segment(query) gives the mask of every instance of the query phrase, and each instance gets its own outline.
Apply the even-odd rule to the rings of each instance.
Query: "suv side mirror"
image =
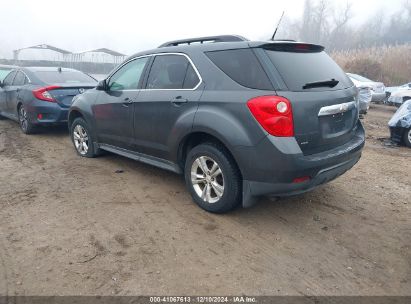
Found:
[[[98,82],[96,89],[99,90],[104,91],[108,90],[108,88],[106,80],[102,80]]]
[[[0,81],[0,88],[3,88],[4,87],[4,83],[1,79]]]

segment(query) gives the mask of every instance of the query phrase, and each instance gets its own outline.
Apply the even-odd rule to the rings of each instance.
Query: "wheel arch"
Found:
[[[20,99],[17,103],[16,109],[17,113],[19,112],[20,108],[23,104],[23,101],[21,100]]]
[[[85,119],[84,115],[78,110],[76,109],[74,109],[70,111],[68,119],[68,126],[70,129],[72,124],[76,118],[81,118]]]
[[[199,145],[205,143],[209,142],[217,144],[225,148],[229,155],[234,161],[242,178],[242,173],[237,159],[232,151],[232,149],[229,145],[225,143],[221,136],[204,131],[193,131],[185,136],[180,142],[177,154],[177,159],[178,165],[184,172],[184,167],[187,155],[190,150]]]

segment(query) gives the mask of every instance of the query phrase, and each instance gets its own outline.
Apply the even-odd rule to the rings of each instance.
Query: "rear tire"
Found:
[[[76,118],[73,122],[70,127],[70,136],[75,149],[78,155],[84,157],[93,158],[99,155],[100,149],[96,149],[94,145],[95,140],[90,128],[87,123],[83,118]]]
[[[195,147],[188,153],[184,169],[186,185],[194,201],[203,209],[209,212],[216,213],[225,213],[235,208],[241,201],[241,175],[235,162],[224,146],[214,143],[204,143]]]
[[[403,139],[406,146],[410,148],[411,148],[411,128],[407,129],[404,133]]]
[[[30,118],[28,114],[24,105],[20,105],[18,109],[18,114],[19,124],[21,129],[23,133],[29,135],[34,134],[36,130],[36,126],[30,122]]]

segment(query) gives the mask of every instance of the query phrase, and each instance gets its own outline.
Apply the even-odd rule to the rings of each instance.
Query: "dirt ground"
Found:
[[[374,105],[364,121],[367,133],[367,143],[361,160],[351,171],[334,181],[302,196],[274,201],[263,199],[251,209],[239,209],[225,215],[214,215],[204,212],[192,202],[180,176],[112,154],[93,159],[77,157],[65,128],[45,131],[33,136],[24,136],[15,122],[0,120],[0,295],[242,295],[411,295],[411,149],[389,146],[383,138],[388,138],[387,123],[395,108]]]

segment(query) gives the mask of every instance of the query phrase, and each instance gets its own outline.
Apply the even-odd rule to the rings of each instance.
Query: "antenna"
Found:
[[[272,36],[271,40],[273,41],[277,33],[277,32],[282,20],[285,13],[285,12],[284,10],[280,18],[274,33]]]

